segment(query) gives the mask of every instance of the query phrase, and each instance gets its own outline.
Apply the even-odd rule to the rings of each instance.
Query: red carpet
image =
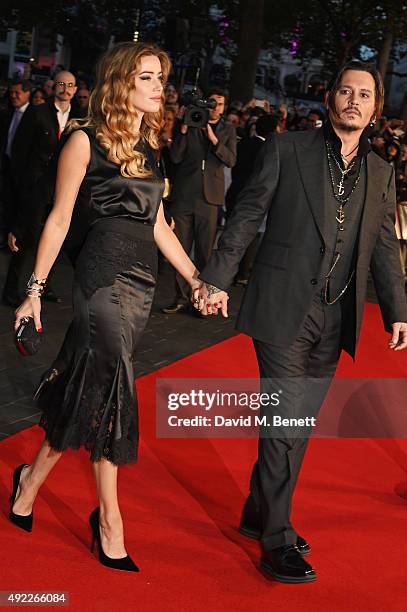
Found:
[[[407,440],[351,440],[316,439],[311,442],[295,497],[294,524],[313,546],[311,560],[318,572],[318,582],[306,585],[284,585],[269,581],[258,572],[258,544],[239,535],[236,529],[256,448],[255,440],[155,439],[155,377],[255,377],[257,372],[250,340],[240,335],[174,364],[137,381],[140,404],[142,440],[139,464],[123,468],[120,475],[120,496],[125,522],[127,548],[143,571],[139,574],[123,575],[101,567],[89,552],[90,534],[86,520],[96,501],[90,466],[85,452],[68,452],[52,472],[36,501],[33,534],[22,533],[6,520],[12,467],[31,460],[43,433],[36,426],[1,443],[2,468],[0,482],[1,516],[0,546],[2,551],[1,590],[70,591],[71,610],[127,610],[154,611],[243,610],[334,611],[338,610],[403,611],[407,608],[405,575],[407,530]],[[347,358],[341,362],[339,376],[406,376],[406,354],[395,354],[386,349],[387,337],[383,332],[377,308],[368,304],[357,367]]]

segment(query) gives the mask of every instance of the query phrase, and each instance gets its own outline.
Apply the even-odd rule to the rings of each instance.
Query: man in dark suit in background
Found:
[[[11,107],[3,111],[0,116],[0,206],[0,224],[1,242],[7,242],[7,236],[13,209],[17,208],[20,195],[21,176],[25,169],[15,164],[15,153],[18,148],[19,136],[22,132],[27,110],[30,106],[29,100],[31,91],[31,83],[26,80],[14,80],[10,87],[9,96]]]
[[[216,107],[210,111],[208,125],[204,128],[190,127],[184,123],[180,125],[170,151],[170,156],[176,167],[176,173],[171,195],[172,202],[170,212],[175,222],[175,233],[188,254],[194,244],[194,258],[197,268],[202,270],[211,255],[216,236],[218,213],[218,207],[224,205],[225,195],[224,166],[233,167],[236,161],[236,133],[234,127],[224,122],[222,118],[225,107],[225,95],[223,91],[214,88],[208,97],[216,101]],[[175,301],[162,311],[167,314],[172,314],[189,308],[190,298],[190,288],[182,277],[175,273]]]
[[[76,92],[75,76],[67,71],[62,71],[55,76],[55,98],[44,104],[31,108],[18,135],[18,143],[15,144],[11,161],[12,165],[17,168],[20,176],[20,183],[19,187],[21,196],[10,220],[8,242],[13,254],[11,259],[3,293],[3,301],[13,306],[21,303],[19,292],[20,278],[26,258],[32,255],[39,238],[44,220],[50,208],[54,186],[51,182],[41,181],[46,175],[48,167],[71,113],[71,101]],[[44,296],[45,300],[60,302],[48,282],[48,288]]]
[[[298,133],[289,132],[270,139],[260,153],[251,179],[240,195],[217,249],[201,276],[205,283],[194,298],[203,312],[217,312],[218,305],[227,314],[227,290],[237,270],[240,258],[268,210],[268,217],[265,235],[256,258],[237,322],[237,329],[253,337],[264,392],[285,390],[278,405],[279,414],[293,418],[316,417],[335,372],[342,349],[354,357],[361,328],[369,268],[372,274],[386,331],[392,334],[389,347],[397,352],[407,347],[407,308],[404,282],[399,263],[399,248],[394,226],[396,201],[394,169],[371,150],[366,131],[380,116],[383,107],[384,93],[381,77],[374,67],[355,61],[347,64],[340,72],[330,88],[326,101],[329,119],[323,129]],[[242,534],[261,540],[261,567],[279,581],[297,583],[316,580],[315,570],[302,557],[311,550],[309,544],[298,535],[290,520],[292,497],[311,428],[273,426],[275,409],[267,405],[261,412],[267,423],[260,428],[258,459],[253,468],[249,494],[239,527]]]
[[[247,136],[239,141],[237,147],[237,160],[236,164],[232,170],[232,181],[230,186],[226,195],[226,217],[228,218],[232,212],[238,196],[240,192],[244,187],[253,171],[256,159],[259,152],[264,145],[266,140],[277,130],[278,122],[278,118],[274,115],[265,114],[259,117],[255,124],[255,133],[252,137]],[[235,279],[235,284],[242,284],[246,285],[250,274],[255,256],[264,231],[264,225],[263,223],[253,240],[249,245],[239,265],[239,269]]]

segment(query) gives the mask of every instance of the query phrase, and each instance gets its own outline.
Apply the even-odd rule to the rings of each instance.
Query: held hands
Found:
[[[224,318],[228,317],[227,304],[229,297],[227,293],[207,283],[201,283],[199,287],[193,288],[192,297],[193,306],[204,315],[217,315],[219,308]]]
[[[389,348],[396,351],[402,350],[407,347],[407,323],[403,322],[397,322],[392,324],[393,332],[391,340],[389,342]]]

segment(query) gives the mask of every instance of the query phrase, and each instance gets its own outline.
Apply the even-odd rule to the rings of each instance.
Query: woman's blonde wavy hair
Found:
[[[119,43],[103,54],[97,65],[95,85],[90,97],[88,114],[86,118],[69,121],[68,129],[91,127],[95,129],[97,139],[106,150],[108,160],[119,165],[122,176],[130,178],[134,177],[143,178],[151,175],[151,170],[146,167],[146,156],[135,148],[142,138],[154,149],[159,149],[158,139],[164,123],[164,89],[159,111],[154,113],[144,113],[139,133],[134,134],[134,110],[130,105],[130,93],[134,86],[134,77],[140,67],[141,58],[148,56],[156,56],[160,60],[164,84],[167,79],[172,65],[167,54],[152,44]]]

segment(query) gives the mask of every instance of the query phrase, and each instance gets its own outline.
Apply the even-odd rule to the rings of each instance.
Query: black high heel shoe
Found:
[[[23,464],[16,468],[13,474],[13,490],[11,495],[9,499],[10,503],[10,510],[9,517],[10,521],[18,527],[28,532],[32,532],[33,516],[33,512],[29,515],[19,515],[14,513],[12,509],[14,504],[17,492],[20,482],[21,473],[24,467],[29,466],[29,464]]]
[[[141,571],[129,556],[118,558],[112,558],[107,556],[104,552],[102,547],[99,526],[99,508],[96,508],[90,515],[89,521],[92,531],[92,535],[91,552],[93,552],[95,543],[97,540],[99,551],[99,559],[100,563],[110,568],[124,571],[135,572]]]

